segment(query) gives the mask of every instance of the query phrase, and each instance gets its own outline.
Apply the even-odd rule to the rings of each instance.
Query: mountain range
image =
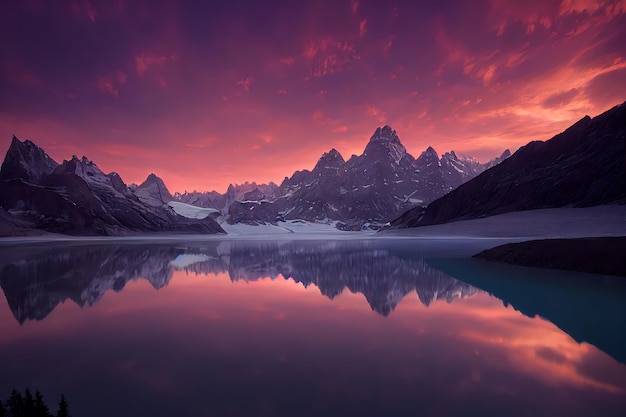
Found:
[[[152,173],[142,184],[127,186],[117,173],[104,174],[90,159],[74,157],[59,164],[32,142],[14,137],[0,171],[0,235],[22,234],[37,229],[50,232],[83,235],[108,235],[151,232],[198,233],[225,233],[215,219],[232,224],[242,223],[251,225],[276,224],[281,221],[304,221],[329,224],[343,230],[416,227],[532,209],[626,203],[626,102],[592,119],[588,115],[548,141],[532,141],[511,155],[508,150],[485,165],[469,157],[460,157],[453,151],[440,155],[430,146],[415,159],[403,146],[396,132],[389,125],[376,129],[361,155],[352,155],[347,161],[335,148],[323,154],[312,170],[297,171],[278,185],[249,183],[229,186],[225,194],[219,192],[171,194],[162,180]],[[204,208],[202,213],[194,212],[182,203]]]
[[[453,151],[444,154],[440,157],[432,147],[428,147],[418,158],[414,158],[402,144],[395,130],[388,126],[377,128],[361,155],[354,155],[346,161],[335,148],[322,155],[312,170],[297,171],[290,177],[285,177],[279,187],[272,183],[268,185],[246,184],[242,186],[230,186],[224,195],[215,192],[203,193],[185,193],[176,197],[184,202],[222,210],[229,224],[243,223],[255,225],[264,224],[274,224],[278,221],[299,220],[326,223],[336,221],[338,229],[351,230],[360,230],[365,227],[377,228],[419,203],[427,203],[441,196],[508,157],[510,153],[507,149],[500,157],[483,164],[472,158],[459,156]]]
[[[117,173],[104,174],[95,163],[83,156],[80,160],[75,156],[59,164],[53,160],[39,147],[29,140],[21,141],[14,136],[0,171],[0,231],[4,234],[19,234],[34,229],[50,232],[77,235],[115,235],[146,232],[200,233],[226,233],[212,218],[191,219],[178,215],[162,201],[171,197],[161,180],[152,174],[141,186],[129,188]]]
[[[483,217],[523,210],[563,207],[586,207],[607,204],[626,204],[626,102],[592,118],[586,116],[563,132],[546,141],[533,141],[522,147],[510,157],[426,206],[418,205],[390,223],[392,228],[402,228],[422,226]]]
[[[216,192],[171,194],[162,180],[153,173],[141,184],[127,186],[117,173],[104,174],[90,159],[73,157],[59,164],[53,160],[39,147],[29,140],[21,141],[14,136],[0,171],[0,235],[26,234],[34,229],[50,232],[78,235],[114,235],[145,232],[224,233],[214,217],[231,224],[242,223],[253,225],[268,224],[292,220],[336,224],[337,229],[360,230],[364,228],[378,228],[417,204],[430,202],[510,156],[508,149],[498,158],[483,164],[472,158],[458,156],[452,151],[439,156],[430,146],[417,158],[408,153],[394,130],[387,125],[376,130],[361,155],[354,155],[346,161],[335,148],[323,154],[312,170],[297,171],[290,177],[286,177],[280,185],[248,183],[230,186],[224,195]],[[178,201],[199,207],[220,210],[214,215],[191,219],[170,201]]]

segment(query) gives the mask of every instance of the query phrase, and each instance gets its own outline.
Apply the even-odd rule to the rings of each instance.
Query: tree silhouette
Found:
[[[55,417],[49,410],[41,393],[37,390],[33,399],[30,389],[26,388],[24,395],[14,389],[13,390],[10,397],[4,403],[0,398],[0,417]],[[62,395],[59,405],[59,415],[69,417],[67,400]]]
[[[36,391],[35,396],[34,410],[33,417],[53,417],[49,410],[48,406],[44,402],[42,394],[38,391]]]
[[[14,389],[13,389],[12,393],[6,404],[8,413],[11,417],[24,417],[24,401],[21,394]]]
[[[27,388],[26,388],[24,396],[24,407],[23,412],[25,417],[27,416],[31,417],[34,413],[35,402],[33,397],[29,389]]]
[[[56,417],[70,417],[68,409],[68,404],[64,397],[64,395],[61,395],[61,399],[59,403],[59,406]]]

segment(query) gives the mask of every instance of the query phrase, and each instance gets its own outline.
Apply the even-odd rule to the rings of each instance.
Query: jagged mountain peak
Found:
[[[420,154],[420,156],[415,161],[419,164],[426,164],[435,163],[439,162],[439,158],[438,154],[435,150],[435,149],[430,146],[428,146],[428,148]]]
[[[460,160],[460,159],[457,155],[454,150],[450,150],[452,151],[446,152],[441,156],[441,159]],[[472,160],[472,159],[465,157],[462,158],[465,160]]]
[[[376,159],[382,159],[386,157],[392,158],[395,164],[399,164],[400,160],[407,155],[406,149],[402,144],[395,130],[386,124],[384,127],[377,128],[374,134],[370,139],[364,151],[362,156],[366,157],[370,156]]]
[[[152,183],[162,183],[164,186],[164,183],[162,179],[155,174],[154,173],[150,173],[144,181],[144,182],[139,185],[138,187],[144,187]]]
[[[317,171],[324,168],[335,168],[333,169],[339,168],[345,165],[345,161],[342,156],[336,149],[332,148],[330,151],[323,154],[322,155],[313,170],[313,171]]]
[[[4,161],[0,170],[0,177],[4,179],[11,178],[18,178],[33,182],[38,182],[42,177],[51,173],[59,164],[48,156],[44,150],[29,140],[20,141],[14,134],[12,140]]]
[[[370,142],[377,141],[383,141],[396,143],[400,144],[400,140],[395,130],[392,129],[388,124],[382,127],[378,127],[373,135],[370,139]]]
[[[58,169],[59,173],[66,173],[71,172],[84,179],[87,181],[95,177],[104,177],[105,175],[95,163],[85,156],[83,156],[79,159],[76,155],[73,155],[70,161],[64,160]]]
[[[331,158],[341,158],[342,161],[343,159],[343,157],[339,151],[338,151],[334,148],[332,148],[329,152],[325,152],[322,156],[322,158],[328,157]]]
[[[162,179],[152,172],[148,176],[145,181],[138,186],[134,191],[134,194],[145,204],[156,207],[160,206],[172,200],[173,198]]]

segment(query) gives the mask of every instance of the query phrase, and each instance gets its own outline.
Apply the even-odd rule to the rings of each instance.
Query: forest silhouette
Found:
[[[0,417],[70,417],[68,404],[63,394],[59,401],[56,414],[52,414],[48,406],[45,402],[43,396],[39,391],[35,391],[34,397],[28,387],[23,394],[14,389],[8,399],[4,401],[0,398]]]

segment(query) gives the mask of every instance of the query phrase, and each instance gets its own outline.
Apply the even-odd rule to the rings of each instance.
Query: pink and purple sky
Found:
[[[298,169],[311,169],[322,153],[336,147],[345,157],[361,153],[376,127],[389,123],[396,130],[408,151],[417,157],[429,144],[440,153],[453,149],[484,161],[500,154],[506,148],[516,149],[534,139],[548,139],[587,114],[594,116],[626,100],[626,0],[523,0],[375,1],[357,0],[301,1],[259,1],[26,0],[3,2],[0,6],[0,153],[4,155],[13,135],[36,142],[59,162],[75,154],[93,159],[104,172],[117,171],[127,183],[143,181],[151,171],[162,177],[171,191],[212,190],[224,191],[229,183],[281,181]]]

